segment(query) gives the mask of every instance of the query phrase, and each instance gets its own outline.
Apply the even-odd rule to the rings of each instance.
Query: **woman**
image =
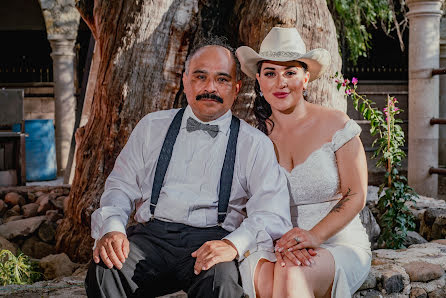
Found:
[[[265,38],[258,54],[249,47],[239,47],[236,52],[244,73],[250,77],[256,79],[256,97],[254,109],[259,128],[268,135],[274,144],[278,161],[287,175],[291,194],[290,207],[293,228],[276,242],[275,252],[259,251],[247,257],[240,267],[245,290],[250,297],[350,297],[362,284],[368,275],[371,259],[370,242],[358,214],[365,204],[367,189],[367,168],[364,150],[359,137],[360,127],[344,113],[307,102],[304,95],[308,83],[318,78],[330,64],[330,55],[324,48],[306,52],[305,45],[295,28],[273,28]]]

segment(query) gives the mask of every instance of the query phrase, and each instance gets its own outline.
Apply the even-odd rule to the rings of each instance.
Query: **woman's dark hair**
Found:
[[[254,101],[254,105],[253,110],[257,122],[256,127],[261,131],[267,135],[269,135],[274,127],[274,122],[270,119],[271,113],[272,115],[272,110],[270,105],[261,94],[260,85],[257,79],[255,83],[254,89],[256,96]],[[262,65],[264,61],[260,61],[257,65],[257,73],[261,74],[260,73]],[[307,72],[308,68],[306,64],[300,61],[298,61],[301,65],[305,72]],[[268,132],[267,122],[271,124],[271,128]],[[306,90],[303,95],[304,99],[307,100]]]

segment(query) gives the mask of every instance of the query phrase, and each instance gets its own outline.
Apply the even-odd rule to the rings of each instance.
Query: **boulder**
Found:
[[[70,276],[79,266],[78,264],[72,262],[66,254],[62,253],[63,254],[49,255],[45,257],[40,260],[39,265],[43,270],[45,279],[49,280],[54,279],[58,277]]]
[[[445,245],[446,245],[446,239],[435,239],[437,240],[432,240],[431,242],[440,244]]]
[[[28,192],[27,197],[28,195],[28,202],[34,203],[35,202],[37,198],[36,194],[32,193],[33,192]]]
[[[11,216],[7,218],[4,222],[5,223],[11,222],[14,221],[20,220],[24,218],[22,215],[14,215],[16,216]]]
[[[33,236],[23,242],[21,249],[23,253],[31,257],[35,258],[40,259],[56,252],[55,248],[54,246],[44,242],[40,241],[36,236]]]
[[[387,294],[403,292],[402,291],[404,288],[404,280],[403,276],[400,271],[394,270],[389,268],[389,269],[384,270],[382,273],[382,286],[384,290],[385,290]]]
[[[370,210],[366,205],[361,211],[360,214],[360,218],[363,225],[366,230],[367,233],[372,246],[372,248],[377,248],[377,242],[381,231],[379,226],[375,218]]]
[[[22,205],[23,216],[26,217],[32,217],[37,215],[37,211],[39,207],[39,205],[35,203],[30,203],[23,206]]]
[[[5,238],[0,236],[0,250],[1,250],[5,249],[11,251],[15,256],[17,253],[17,248],[14,244],[10,242]]]
[[[64,209],[64,202],[66,198],[65,196],[62,196],[58,197],[56,199],[52,199],[51,201],[52,203],[57,209],[62,210]]]
[[[60,219],[62,219],[62,215],[56,210],[48,210],[45,215],[48,221],[55,222],[56,222]]]
[[[10,217],[15,216],[19,216],[20,214],[13,210],[8,210],[3,217],[4,220],[5,218],[5,220]]]
[[[11,192],[7,193],[4,200],[7,204],[12,206],[19,205],[21,206],[25,204],[26,202],[24,198],[22,196],[15,192]]]
[[[8,209],[8,207],[6,203],[2,200],[0,200],[0,216],[3,216],[6,212]]]
[[[45,221],[40,226],[38,230],[38,235],[41,240],[45,242],[49,243],[53,241],[56,233],[56,231],[53,225],[54,225],[54,223]]]
[[[20,214],[21,210],[20,205],[16,205],[11,208],[9,209],[12,211],[18,214]]]
[[[409,245],[418,244],[427,243],[428,241],[421,236],[421,235],[414,231],[408,231],[407,234],[406,239],[405,239],[403,244],[407,247],[411,246]]]
[[[410,282],[426,282],[432,280],[437,279],[443,276],[444,272],[443,268],[439,265],[426,262],[413,262],[403,266],[410,278]]]
[[[410,298],[426,298],[428,297],[426,291],[424,289],[420,288],[412,288],[410,294]]]
[[[33,217],[12,222],[5,223],[0,226],[0,236],[7,238],[5,239],[10,239],[14,238],[18,236],[26,236],[31,234],[39,228],[40,224],[46,220],[45,216],[40,216],[38,217]]]
[[[38,211],[37,209],[38,214],[44,214],[49,210],[54,209],[54,204],[53,206],[52,200],[53,200],[50,195],[45,195],[41,197],[35,202],[39,204]]]

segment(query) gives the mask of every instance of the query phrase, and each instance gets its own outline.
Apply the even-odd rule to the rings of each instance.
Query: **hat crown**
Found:
[[[304,42],[301,37],[296,28],[287,28],[273,27],[267,35],[261,44],[259,54],[265,53],[278,52],[291,52],[303,54],[306,53],[306,47]]]

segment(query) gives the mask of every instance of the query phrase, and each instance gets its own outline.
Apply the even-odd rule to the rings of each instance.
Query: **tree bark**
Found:
[[[248,45],[257,50],[262,39],[274,25],[295,26],[307,44],[307,50],[322,46],[331,52],[334,62],[328,74],[310,85],[310,101],[345,110],[345,99],[336,90],[328,76],[341,69],[341,61],[338,52],[335,28],[327,7],[325,0],[264,1],[244,0],[127,0],[105,1],[81,0],[76,4],[94,34],[100,59],[89,119],[88,123],[76,132],[77,151],[75,175],[64,220],[57,230],[57,249],[68,254],[73,261],[86,262],[91,258],[93,240],[90,236],[90,217],[93,211],[98,208],[105,181],[112,169],[116,158],[137,122],[146,114],[158,110],[180,107],[186,104],[182,89],[181,80],[185,60],[193,44],[209,34],[227,36],[232,46]],[[233,109],[235,114],[249,121],[251,116],[253,82],[246,77],[242,80],[245,86]]]

